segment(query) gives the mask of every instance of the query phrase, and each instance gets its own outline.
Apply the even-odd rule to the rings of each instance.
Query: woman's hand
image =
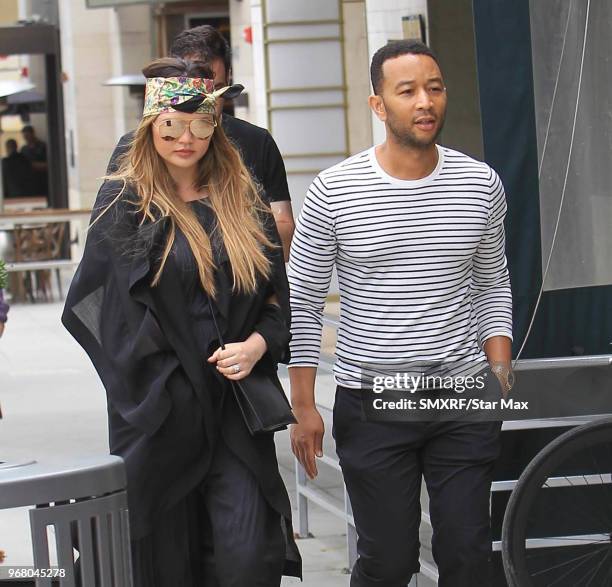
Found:
[[[242,342],[225,344],[225,349],[219,348],[207,359],[209,363],[216,363],[217,370],[228,379],[236,381],[244,378],[249,375],[256,363],[260,360],[267,350],[267,345],[265,340],[259,333],[255,332]]]

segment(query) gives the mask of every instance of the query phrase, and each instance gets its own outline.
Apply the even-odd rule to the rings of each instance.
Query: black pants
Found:
[[[493,465],[499,454],[500,422],[371,422],[362,420],[360,391],[338,387],[334,407],[334,436],[342,470],[353,510],[358,537],[358,558],[351,575],[351,587],[404,587],[419,569],[419,541],[421,476],[425,479],[430,499],[429,508],[433,531],[432,546],[434,558],[438,567],[440,587],[469,587],[489,585],[491,546],[489,501]]]
[[[280,517],[266,501],[255,478],[249,470],[227,447],[219,438],[211,469],[204,483],[175,506],[164,513],[152,534],[141,540],[132,542],[135,587],[276,587],[280,585],[285,558],[285,543]]]

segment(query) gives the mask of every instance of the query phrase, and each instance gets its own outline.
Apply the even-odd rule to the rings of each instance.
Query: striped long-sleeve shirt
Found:
[[[498,175],[487,165],[452,149],[438,147],[438,164],[430,176],[417,180],[401,180],[388,175],[379,165],[373,147],[320,173],[310,186],[294,234],[289,265],[292,317],[291,366],[316,366],[319,360],[323,311],[334,265],[337,269],[340,295],[340,315],[334,372],[338,385],[360,388],[362,363],[382,365],[406,361],[483,361],[483,343],[492,336],[501,335],[512,338],[512,300],[505,253],[504,220],[506,209],[504,190]]]

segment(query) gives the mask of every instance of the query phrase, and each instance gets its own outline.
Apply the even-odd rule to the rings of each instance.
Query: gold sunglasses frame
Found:
[[[212,124],[212,132],[208,136],[203,138],[196,135],[193,131],[191,127],[191,123],[205,120],[203,119],[193,119],[189,121],[184,120],[180,119],[166,119],[153,123],[153,126],[155,126],[160,137],[165,140],[166,139],[176,140],[182,136],[187,128],[192,136],[200,140],[205,140],[209,138],[214,134],[214,130],[218,125],[216,117],[213,117]],[[178,136],[174,137],[169,136],[167,137],[162,136],[160,129],[161,125],[170,120],[174,121],[184,125],[182,132]]]

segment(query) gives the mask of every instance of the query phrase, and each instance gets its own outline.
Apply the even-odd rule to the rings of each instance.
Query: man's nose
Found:
[[[431,108],[433,103],[430,94],[426,88],[421,88],[417,90],[416,101],[416,106],[418,109],[422,109],[426,110]]]

